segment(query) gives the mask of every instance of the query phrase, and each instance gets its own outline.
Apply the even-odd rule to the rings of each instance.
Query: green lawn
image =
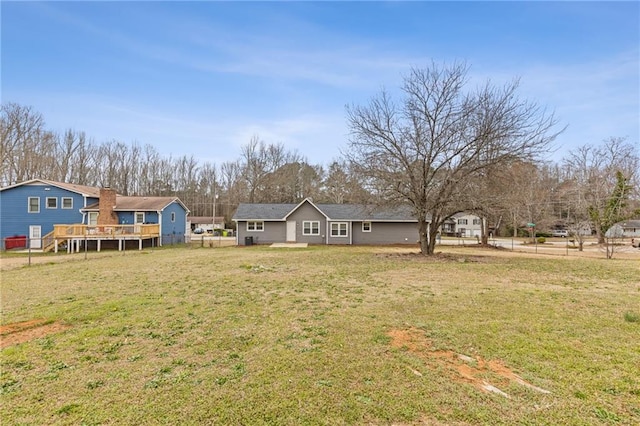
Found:
[[[273,249],[255,246],[243,248],[188,248],[119,253],[61,263],[38,264],[2,272],[2,324],[38,319],[68,325],[67,329],[3,349],[1,377],[2,424],[146,424],[287,425],[526,424],[531,425],[640,424],[640,265],[636,260],[547,258],[466,248],[443,248],[452,256],[433,260],[404,255],[398,248],[312,247],[305,249]],[[495,365],[550,393],[543,393],[500,374]],[[505,394],[481,390],[481,383],[493,385]]]

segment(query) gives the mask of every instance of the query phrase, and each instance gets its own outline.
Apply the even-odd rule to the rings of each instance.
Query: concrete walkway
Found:
[[[274,248],[304,248],[308,247],[308,243],[274,243],[269,247]]]

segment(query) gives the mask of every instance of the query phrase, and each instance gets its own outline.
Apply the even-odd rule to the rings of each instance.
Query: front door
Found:
[[[29,225],[29,230],[30,248],[35,249],[41,249],[42,247],[41,232],[41,226],[39,225],[31,225],[30,227]]]
[[[294,221],[287,221],[286,230],[286,241],[289,242],[296,242],[296,222]]]

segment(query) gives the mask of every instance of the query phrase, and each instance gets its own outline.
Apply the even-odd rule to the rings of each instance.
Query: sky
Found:
[[[62,133],[67,129],[83,131],[98,144],[112,140],[154,146],[163,156],[189,156],[216,164],[239,159],[241,148],[255,136],[268,143],[279,143],[305,157],[312,164],[330,164],[346,149],[349,135],[346,117],[346,105],[365,105],[384,89],[399,99],[401,82],[411,69],[464,61],[469,67],[469,91],[488,81],[499,86],[520,78],[519,96],[556,113],[560,126],[569,126],[556,140],[556,148],[548,159],[559,162],[569,151],[586,144],[598,144],[608,137],[627,137],[629,142],[640,145],[640,2],[454,2],[170,2],[20,2],[1,1],[1,100],[30,106],[44,116],[47,128]]]

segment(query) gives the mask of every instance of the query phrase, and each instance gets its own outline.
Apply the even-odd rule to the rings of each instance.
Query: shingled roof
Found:
[[[19,186],[28,185],[38,184],[38,183],[42,184],[56,187],[60,188],[86,196],[90,197],[99,198],[100,192],[99,188],[90,186],[59,182],[49,180],[41,179],[32,179],[27,181],[22,182],[2,188],[0,190],[4,190]]]
[[[361,221],[416,221],[412,215],[410,208],[403,206],[382,208],[370,205],[356,204],[314,204],[308,199],[298,204],[287,203],[285,204],[263,204],[241,203],[233,217],[232,220],[237,221],[249,220],[272,221],[285,221],[286,217],[304,203],[307,202],[314,206],[330,220]]]
[[[177,197],[151,197],[129,196],[116,196],[116,204],[113,211],[161,211],[170,204],[175,201],[179,202],[188,212],[188,210]],[[95,203],[81,210],[85,211],[99,211],[99,203]]]

